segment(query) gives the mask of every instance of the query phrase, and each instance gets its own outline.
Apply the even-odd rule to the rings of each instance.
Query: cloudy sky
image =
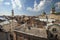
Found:
[[[32,15],[30,16],[36,15],[40,15],[44,10],[48,15],[50,13],[52,5],[54,4],[55,8],[56,8],[56,12],[59,12],[60,10],[60,0],[0,0],[0,15],[11,15],[11,10],[14,9],[15,16],[16,15]]]

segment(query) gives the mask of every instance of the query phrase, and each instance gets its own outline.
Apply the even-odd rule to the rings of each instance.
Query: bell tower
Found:
[[[12,8],[12,17],[14,17],[14,10]]]

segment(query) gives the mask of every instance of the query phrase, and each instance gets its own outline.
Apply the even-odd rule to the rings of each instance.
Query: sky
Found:
[[[17,15],[22,15],[35,16],[42,14],[43,10],[44,11],[48,14],[50,14],[52,5],[54,4],[56,12],[60,12],[60,0],[0,0],[0,15],[11,15],[11,10],[13,9],[14,10],[14,14]]]

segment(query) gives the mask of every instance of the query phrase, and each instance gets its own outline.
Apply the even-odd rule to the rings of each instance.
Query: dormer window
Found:
[[[58,31],[56,30],[58,29],[54,28],[51,30],[55,33]]]

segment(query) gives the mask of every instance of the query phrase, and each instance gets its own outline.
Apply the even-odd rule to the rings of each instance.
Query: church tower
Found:
[[[55,13],[55,9],[54,2],[52,5],[51,14],[54,14]]]
[[[14,10],[12,8],[12,17],[14,17]]]

